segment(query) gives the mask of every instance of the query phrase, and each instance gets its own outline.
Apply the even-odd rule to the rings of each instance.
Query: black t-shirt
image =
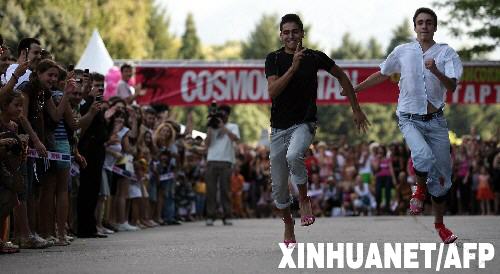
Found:
[[[281,129],[285,129],[295,124],[306,122],[315,122],[317,109],[316,104],[318,83],[317,82],[317,73],[319,69],[329,71],[336,63],[324,53],[316,50],[306,49],[298,70],[294,74],[285,89],[276,98],[272,99],[271,116],[271,127]],[[275,76],[281,77],[291,67],[293,59],[293,54],[287,54],[282,47],[281,49],[271,53],[266,57],[265,68],[266,77]]]
[[[88,128],[80,138],[79,145],[79,151],[82,155],[96,159],[104,161],[105,151],[104,143],[105,143],[108,137],[108,126],[106,120],[105,120],[103,111],[101,111],[96,114]],[[86,101],[84,105],[80,107],[80,112],[82,116],[88,112],[94,100],[91,96],[85,99]]]

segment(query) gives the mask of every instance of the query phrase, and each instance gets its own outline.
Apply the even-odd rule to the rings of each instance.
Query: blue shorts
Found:
[[[50,149],[54,152],[57,152],[67,154],[71,154],[71,150],[70,145],[67,139],[63,140],[55,140],[54,142],[54,146]],[[71,165],[71,162],[57,161],[50,161],[50,166],[58,170],[63,169],[69,169]]]

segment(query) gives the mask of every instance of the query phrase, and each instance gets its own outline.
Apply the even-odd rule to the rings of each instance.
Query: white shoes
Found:
[[[117,226],[118,231],[137,231],[141,229],[139,227],[130,225],[128,222],[123,222],[125,223],[119,224]]]
[[[116,233],[114,231],[104,227],[96,227],[98,232],[102,234],[112,234]]]

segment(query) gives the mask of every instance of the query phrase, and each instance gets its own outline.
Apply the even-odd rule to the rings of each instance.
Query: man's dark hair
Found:
[[[229,115],[231,112],[231,107],[227,105],[221,105],[217,108],[220,110],[225,112]]]
[[[143,112],[144,110],[144,113],[156,115],[157,113],[157,112],[153,107],[149,106],[145,107],[144,106]]]
[[[303,24],[300,18],[297,14],[286,14],[281,18],[280,27],[280,32],[282,29],[284,24],[291,22],[293,22],[297,24],[299,26],[300,30],[303,30]]]
[[[101,74],[96,72],[94,72],[90,74],[90,77],[92,81],[104,81],[105,79],[104,75]]]
[[[22,39],[21,39],[18,45],[17,51],[18,53],[18,58],[21,54],[22,50],[27,49],[25,48],[30,48],[32,44],[42,45],[38,39],[34,38],[24,38]]]
[[[161,103],[155,103],[150,105],[156,112],[157,113],[161,113],[166,111],[170,111],[168,110],[170,109],[168,105]]]
[[[0,45],[3,45],[4,39],[3,41],[3,37],[0,33]]]
[[[108,100],[109,102],[111,107],[112,107],[119,103],[123,103],[126,107],[127,105],[126,101],[122,98],[118,96],[113,96]]]
[[[125,63],[123,64],[122,64],[120,68],[120,72],[123,72],[123,70],[128,68],[132,69],[132,65],[128,64],[129,63]]]
[[[416,27],[416,17],[421,13],[426,13],[430,15],[431,15],[432,19],[433,18],[436,28],[438,24],[437,20],[437,16],[435,12],[432,9],[424,7],[421,7],[416,10],[414,15],[413,18],[414,27]]]

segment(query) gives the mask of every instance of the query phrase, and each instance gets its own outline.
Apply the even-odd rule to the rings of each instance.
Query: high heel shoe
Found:
[[[296,244],[295,236],[293,236],[293,239],[284,239],[283,243],[284,243],[287,248],[292,247]],[[294,227],[295,223],[295,220],[294,220],[291,215],[290,218],[287,219],[283,218],[282,219],[286,226],[287,225],[292,224]]]
[[[312,214],[304,214],[303,216],[301,211],[301,226],[308,226],[312,225],[315,221],[315,216]],[[312,213],[312,208],[311,201],[309,196],[308,195],[305,199],[300,201],[300,208],[302,212],[303,210],[303,206],[307,206],[305,204],[310,207]]]

